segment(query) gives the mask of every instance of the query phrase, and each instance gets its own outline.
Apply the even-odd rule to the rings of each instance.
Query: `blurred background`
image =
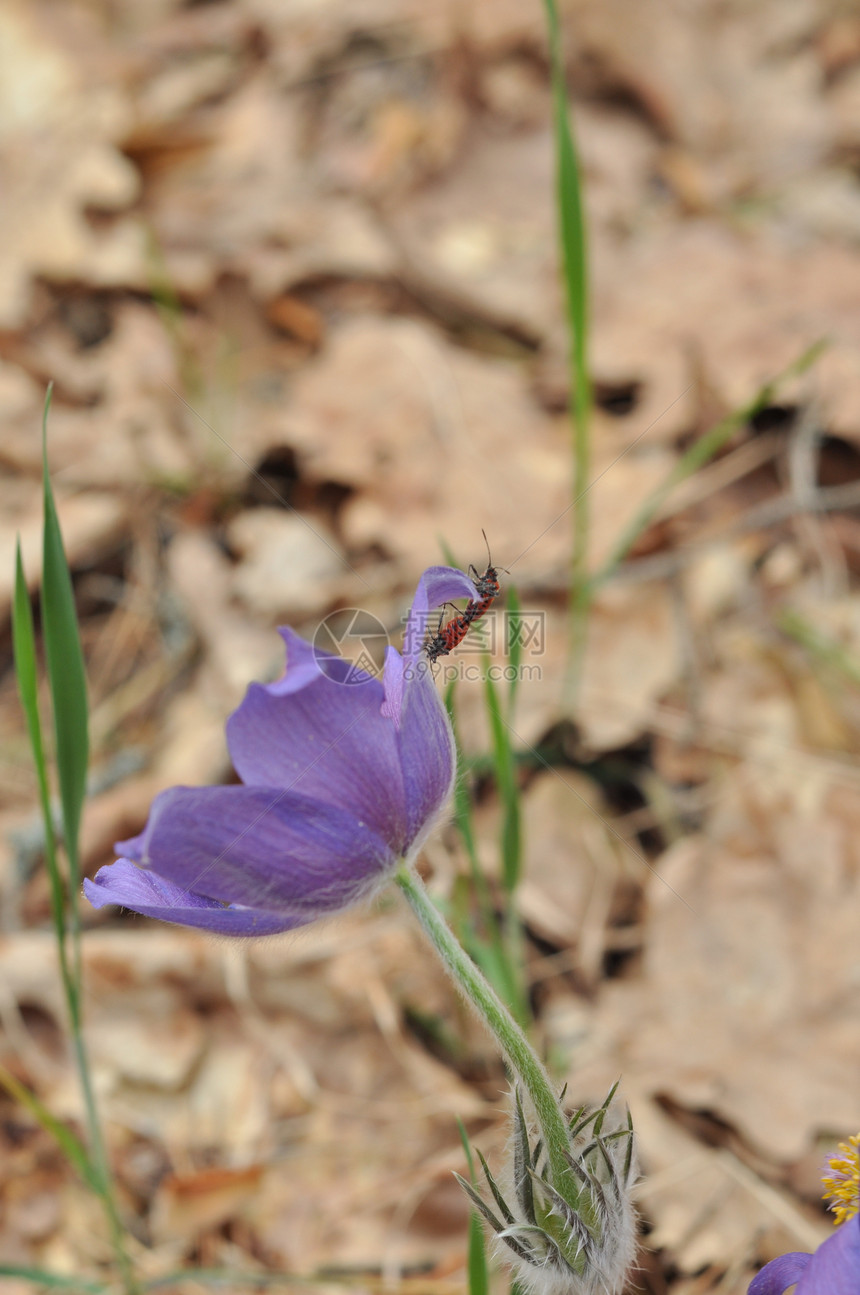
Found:
[[[0,25],[0,1059],[63,1119],[80,1115],[55,968],[34,783],[11,664],[9,617],[16,532],[36,591],[39,580],[41,405],[54,380],[48,451],[78,602],[90,681],[94,759],[83,847],[88,872],[113,859],[112,842],[139,832],[158,789],[230,777],[222,724],[250,681],[282,670],[278,623],[312,636],[330,612],[359,607],[397,638],[418,574],[450,549],[461,564],[487,565],[481,529],[538,633],[525,650],[513,729],[522,818],[523,878],[516,895],[536,1039],[575,1101],[600,1100],[620,1074],[640,1138],[644,1248],[629,1291],[741,1294],[760,1262],[828,1235],[817,1184],[823,1152],[860,1127],[860,599],[860,16],[850,0],[675,0],[658,8],[624,0],[562,2],[569,92],[581,156],[593,290],[591,568],[608,572],[591,609],[582,687],[563,705],[572,538],[568,347],[558,263],[547,36],[539,1],[289,0],[6,0]],[[148,1277],[185,1264],[342,1274],[336,1289],[376,1290],[385,1278],[416,1295],[463,1289],[468,1206],[449,1171],[463,1168],[456,1114],[495,1164],[505,1143],[503,1070],[393,900],[292,938],[238,947],[112,910],[87,914],[88,1035],[135,1259]],[[100,1216],[43,1130],[0,1096],[0,1256],[88,1272],[109,1256]],[[499,798],[482,758],[490,748],[481,670],[464,671],[456,693],[457,734],[472,765],[476,850],[492,884],[499,874]],[[634,519],[698,437],[743,406],[822,337],[829,344],[809,370],[768,390],[706,465],[666,496],[646,528]],[[452,827],[428,845],[422,869],[443,901],[467,870],[462,840]],[[633,524],[632,551],[615,549]]]

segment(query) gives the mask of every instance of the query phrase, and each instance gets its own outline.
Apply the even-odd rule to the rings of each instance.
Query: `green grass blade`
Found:
[[[55,1273],[40,1268],[24,1265],[0,1264],[0,1277],[15,1278],[31,1282],[36,1286],[49,1289],[59,1289],[95,1295],[99,1295],[109,1289],[104,1283],[86,1280],[75,1275]]]
[[[446,539],[440,535],[437,535],[437,542],[442,553],[445,564],[458,569],[462,570],[451,548],[448,544]]]
[[[516,908],[515,893],[522,870],[522,833],[519,790],[514,753],[510,741],[510,730],[504,718],[500,696],[487,669],[484,682],[485,697],[492,738],[494,772],[502,810],[500,845],[503,884],[506,894],[506,909],[498,952],[507,967],[506,985],[516,987],[513,993],[508,989],[507,1004],[519,1023],[526,1029],[532,1018],[523,977],[523,949],[522,932]]]
[[[509,952],[494,907],[492,894],[478,857],[473,826],[472,804],[467,783],[463,777],[458,775],[454,795],[454,812],[455,822],[463,841],[469,863],[472,901],[476,905],[480,921],[480,933],[461,914],[455,924],[461,940],[466,946],[471,957],[476,961],[502,998],[521,1021],[528,1020],[528,1015],[523,1016],[522,1005],[523,995],[517,968],[511,965]],[[456,680],[452,680],[446,691],[445,702],[456,735],[454,701]]]
[[[48,777],[38,702],[37,665],[33,616],[24,570],[19,540],[16,546],[15,584],[12,611],[12,629],[15,670],[36,772],[40,804],[45,828],[45,857],[50,883],[52,916],[62,964],[64,960],[65,936],[65,894],[56,854]]]
[[[72,586],[48,472],[46,436],[51,393],[49,387],[43,414],[43,480],[44,502],[42,608],[42,629],[53,708],[57,766],[69,873],[68,899],[71,916],[71,957],[67,949],[65,891],[56,855],[43,742],[38,709],[35,639],[31,610],[19,547],[16,563],[13,633],[16,669],[37,771],[42,812],[45,821],[46,861],[51,882],[52,904],[61,975],[69,1014],[75,1059],[84,1100],[91,1153],[87,1154],[78,1142],[32,1094],[6,1073],[5,1083],[55,1137],[89,1186],[101,1197],[121,1279],[127,1295],[135,1295],[139,1289],[126,1250],[90,1072],[81,1023],[81,961],[80,952],[78,835],[86,785],[88,754],[88,715],[85,674]]]
[[[495,685],[488,672],[484,679],[485,699],[491,730],[495,776],[503,811],[501,846],[503,883],[509,895],[513,894],[519,881],[521,866],[521,835],[519,794],[512,748],[509,739],[509,730],[503,718],[501,702]]]
[[[569,331],[571,403],[574,469],[573,496],[575,500],[571,581],[571,637],[569,669],[566,689],[569,695],[575,691],[584,653],[590,602],[590,585],[587,578],[590,519],[591,429],[592,394],[588,362],[590,312],[586,225],[583,202],[581,173],[568,104],[560,24],[555,0],[544,0],[547,19],[551,74],[556,162],[556,198]]]
[[[450,681],[445,693],[444,701],[455,736],[458,758],[458,771],[454,791],[454,817],[456,825],[464,844],[474,880],[485,883],[478,858],[473,825],[472,804],[466,779],[462,774],[462,763],[455,719],[456,678]]]
[[[484,1231],[480,1216],[474,1208],[470,1212],[467,1271],[468,1275],[468,1295],[487,1295],[489,1287],[489,1275]],[[477,1191],[477,1183],[473,1158],[465,1127],[458,1117],[457,1123],[468,1166],[472,1188]]]
[[[573,408],[577,434],[583,436],[586,453],[589,447],[587,437],[591,400],[590,382],[587,365],[589,320],[589,298],[586,227],[582,196],[581,175],[568,106],[560,25],[555,0],[544,0],[547,16],[552,86],[556,159],[556,190],[570,335]],[[578,475],[577,487],[582,490],[587,484],[587,474]]]
[[[473,1187],[477,1187],[477,1183],[472,1152],[465,1126],[460,1118],[456,1117],[457,1126],[467,1163],[470,1177]]]
[[[42,1128],[54,1138],[66,1158],[86,1184],[95,1190],[99,1190],[99,1183],[86,1150],[71,1130],[56,1118],[37,1096],[4,1067],[0,1064],[0,1083],[15,1100],[32,1114]]]
[[[69,860],[72,914],[77,911],[79,881],[78,840],[81,815],[85,793],[89,748],[86,680],[71,578],[65,553],[49,475],[47,459],[47,419],[51,395],[49,388],[45,403],[43,419],[43,478],[44,500],[42,618],[47,667],[53,705],[57,764],[66,848]]]
[[[489,1274],[484,1229],[478,1213],[473,1209],[470,1214],[468,1244],[468,1253],[467,1266],[469,1295],[487,1295],[489,1288]]]
[[[764,408],[773,403],[777,389],[788,380],[807,371],[828,345],[827,340],[819,340],[807,349],[778,375],[760,388],[750,402],[731,413],[717,423],[692,444],[643,503],[622,533],[602,567],[592,578],[591,585],[594,590],[607,580],[628,554],[639,537],[652,522],[672,490],[710,461],[731,438],[734,434]]]
[[[780,613],[776,622],[779,629],[794,640],[811,656],[814,666],[822,667],[840,676],[855,686],[860,686],[860,661],[855,653],[838,640],[822,633],[814,624],[794,609],[788,608]]]
[[[519,961],[513,958],[497,921],[487,939],[481,941],[473,931],[466,932],[465,944],[468,952],[523,1027],[527,1027],[531,1018],[525,1004],[525,996],[520,982]]]
[[[514,587],[510,586],[507,591],[505,620],[507,635],[506,647],[511,675],[507,703],[507,723],[512,723],[514,719],[516,697],[522,660],[521,621],[521,606],[518,594]]]
[[[162,247],[153,229],[150,225],[146,230],[147,271],[152,302],[173,350],[183,392],[193,404],[200,405],[205,394],[205,385],[202,367],[188,338],[182,302],[173,279]]]

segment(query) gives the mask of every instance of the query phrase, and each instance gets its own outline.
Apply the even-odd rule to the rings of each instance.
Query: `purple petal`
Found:
[[[201,928],[220,934],[240,936],[258,936],[275,934],[299,926],[305,919],[294,916],[261,912],[252,908],[224,905],[182,889],[124,859],[101,868],[93,880],[86,878],[83,884],[85,894],[95,909],[110,905],[120,905],[146,916],[183,925]]]
[[[767,1264],[755,1277],[748,1288],[748,1295],[781,1295],[790,1286],[798,1281],[812,1258],[809,1253],[799,1252],[792,1252],[783,1255]]]
[[[386,718],[393,720],[396,727],[400,727],[403,696],[404,676],[404,662],[400,655],[395,648],[389,646],[386,651],[384,665],[383,681],[384,699],[379,712]]]
[[[343,658],[318,647],[299,636],[290,627],[278,627],[287,649],[287,664],[285,674],[279,679],[264,686],[271,695],[282,696],[298,692],[322,678],[327,678],[339,684],[361,689],[368,684],[378,691],[380,685],[372,676]]]
[[[819,1246],[799,1281],[795,1295],[857,1295],[860,1290],[860,1214],[840,1225],[828,1239]]]
[[[367,823],[344,811],[291,792],[270,788],[230,786],[170,789],[156,797],[143,837],[143,863],[153,872],[184,890],[222,903],[239,904],[269,912],[309,917],[345,907],[367,892],[382,874],[396,865],[398,856]]]
[[[400,729],[398,737],[407,811],[407,840],[413,854],[435,825],[435,820],[447,801],[453,788],[456,771],[456,751],[453,733],[446,709],[439,696],[426,661],[420,661],[404,669],[403,700]]]
[[[785,1290],[796,1284],[796,1295],[857,1295],[860,1290],[860,1216],[856,1216],[838,1227],[832,1235],[819,1246],[814,1255],[802,1252],[792,1252],[779,1257],[766,1265],[750,1284],[748,1295],[782,1295]]]
[[[235,769],[243,782],[251,786],[281,787],[339,808],[366,822],[399,852],[406,840],[406,815],[395,728],[390,719],[379,713],[384,697],[383,684],[373,679],[354,685],[320,672],[313,647],[288,629],[280,630],[287,646],[287,669],[284,678],[271,685],[251,684],[244,700],[227,722],[228,744]],[[342,662],[345,672],[354,668]]]
[[[143,855],[143,846],[145,835],[145,830],[134,837],[121,841],[114,842],[114,849],[118,855],[136,862],[141,862]]]
[[[420,657],[428,631],[433,628],[430,624],[430,612],[447,602],[457,599],[474,599],[477,590],[470,578],[458,569],[445,566],[434,566],[426,569],[419,580],[407,620],[403,641],[403,659],[407,665],[416,662]]]

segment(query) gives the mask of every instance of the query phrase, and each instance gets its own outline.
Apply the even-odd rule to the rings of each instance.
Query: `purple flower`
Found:
[[[857,1295],[860,1290],[860,1214],[839,1225],[831,1236],[820,1245],[814,1254],[796,1252],[783,1255],[767,1264],[750,1284],[748,1295],[781,1295],[796,1282],[795,1295]]]
[[[455,754],[450,725],[421,652],[430,610],[449,600],[473,596],[475,587],[464,573],[438,565],[422,575],[407,622],[404,654],[388,647],[382,682],[340,658],[320,651],[287,629],[280,630],[287,647],[287,670],[281,679],[269,685],[253,684],[226,726],[229,751],[242,785],[170,789],[157,796],[143,833],[116,846],[122,857],[83,883],[87,897],[96,908],[115,903],[147,916],[225,934],[250,936],[280,933],[342,909],[376,889],[407,858],[413,858],[445,809],[455,774]]]

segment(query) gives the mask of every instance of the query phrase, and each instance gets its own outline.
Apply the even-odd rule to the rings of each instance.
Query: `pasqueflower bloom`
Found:
[[[421,577],[406,627],[403,654],[388,648],[382,682],[282,629],[287,647],[287,673],[273,685],[253,684],[227,726],[228,747],[242,786],[170,789],[157,797],[143,834],[118,846],[123,856],[84,884],[93,905],[120,904],[147,916],[233,935],[263,935],[287,930],[342,909],[391,879],[400,887],[453,980],[490,1029],[526,1095],[529,1123],[518,1094],[510,1209],[488,1171],[493,1207],[466,1185],[472,1199],[520,1267],[520,1282],[536,1295],[616,1295],[635,1250],[635,1218],[628,1191],[634,1166],[631,1124],[613,1125],[609,1100],[596,1110],[566,1117],[546,1072],[516,1022],[451,932],[412,865],[420,847],[442,814],[454,782],[456,763],[452,730],[422,653],[430,610],[450,600],[474,598],[475,586],[460,570],[433,566]]]
[[[767,1264],[750,1284],[749,1295],[780,1295],[794,1285],[794,1295],[857,1295],[860,1290],[860,1215],[857,1211],[860,1192],[860,1134],[838,1148],[842,1154],[830,1159],[831,1173],[823,1178],[827,1189],[825,1199],[829,1198],[839,1221],[836,1231],[820,1245],[814,1254],[795,1252],[783,1255]]]
[[[95,908],[114,903],[151,917],[230,935],[254,936],[286,931],[347,907],[388,881],[402,861],[413,859],[445,809],[455,777],[455,751],[449,722],[421,652],[429,612],[446,601],[475,595],[473,583],[461,571],[437,565],[421,576],[407,623],[403,655],[388,648],[382,682],[338,657],[321,652],[288,629],[280,630],[287,647],[286,673],[274,684],[253,684],[227,724],[228,749],[242,785],[168,789],[156,798],[143,833],[116,846],[121,857],[83,885]]]

